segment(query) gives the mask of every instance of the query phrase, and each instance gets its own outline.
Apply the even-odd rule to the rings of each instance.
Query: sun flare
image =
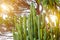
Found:
[[[45,19],[47,23],[47,24],[51,22],[48,20],[52,20],[50,21],[53,22],[56,27],[56,22],[58,19],[56,15],[49,15],[49,17],[46,16]],[[51,19],[49,19],[49,18],[50,18]]]
[[[3,11],[9,11],[9,9],[7,5],[5,4],[1,4],[1,7]]]
[[[11,12],[9,11],[13,10],[15,9],[10,5],[5,3],[1,3],[3,4],[0,4],[1,10],[4,12]]]
[[[7,14],[3,14],[2,17],[4,20],[9,16]]]
[[[51,21],[55,23],[57,20],[57,16],[53,15],[50,15],[50,17]]]

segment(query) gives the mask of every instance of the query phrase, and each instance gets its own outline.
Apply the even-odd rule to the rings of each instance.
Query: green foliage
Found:
[[[48,7],[48,9],[51,8],[55,8],[56,6],[60,6],[60,2],[59,4],[60,0],[44,0],[42,1],[43,7],[47,7],[46,8]]]
[[[41,0],[37,0],[38,4],[40,4]]]
[[[4,23],[3,22],[3,20],[1,16],[0,18],[0,24]]]
[[[58,39],[59,40],[59,36],[58,35],[59,35],[58,33],[59,33],[59,30],[58,30],[59,28],[58,28],[59,27],[58,24],[60,24],[58,23],[58,24],[56,24],[57,25],[57,27],[54,26],[54,29],[53,29],[53,26],[51,26],[52,24],[50,25],[50,24],[46,24],[45,17],[47,14],[40,14],[40,15],[38,15],[36,14],[36,11],[34,7],[34,3],[31,4],[31,6],[30,6],[30,15],[28,16],[28,18],[26,16],[23,16],[23,17],[20,16],[20,17],[18,17],[18,19],[17,19],[17,17],[14,17],[15,28],[16,28],[16,31],[13,30],[13,37],[14,37],[14,40],[57,40]],[[49,5],[51,5],[52,6],[52,4],[53,4],[54,0],[53,1],[52,0],[49,0]],[[46,1],[46,0],[45,0]],[[46,3],[47,4],[47,3]],[[18,20],[18,21],[17,21]],[[57,31],[58,31],[58,32]]]

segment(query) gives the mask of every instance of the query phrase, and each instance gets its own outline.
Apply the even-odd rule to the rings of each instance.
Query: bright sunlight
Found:
[[[48,18],[46,15],[45,19],[47,23],[50,23],[49,19],[50,17],[51,22],[53,22],[55,26],[56,24],[57,19],[58,19],[56,15],[52,15],[50,14]]]

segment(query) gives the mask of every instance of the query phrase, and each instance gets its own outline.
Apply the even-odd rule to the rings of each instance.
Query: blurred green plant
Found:
[[[14,17],[14,24],[15,24],[15,29],[12,30],[13,33],[13,38],[14,38],[14,40],[60,40],[59,38],[59,33],[60,33],[59,31],[60,31],[59,29],[59,21],[56,22],[56,24],[55,24],[56,26],[53,25],[55,23],[51,22],[51,20],[49,16],[50,14],[47,14],[47,13],[50,13],[50,12],[46,12],[46,14],[43,13],[39,15],[36,14],[36,10],[35,10],[34,3],[31,4],[31,6],[30,6],[30,15],[28,16],[28,18],[26,16],[23,16],[23,17],[20,16],[20,17],[17,18],[17,17]],[[45,0],[45,1],[50,1],[48,3],[50,6],[53,6],[54,3],[53,2],[56,2],[54,0],[52,1],[52,0]],[[48,16],[48,19],[49,19],[49,23],[46,23],[45,17]],[[44,2],[45,3],[45,2]],[[52,13],[51,14],[52,14]],[[53,19],[52,19],[53,20]],[[15,31],[16,30],[16,31]]]

